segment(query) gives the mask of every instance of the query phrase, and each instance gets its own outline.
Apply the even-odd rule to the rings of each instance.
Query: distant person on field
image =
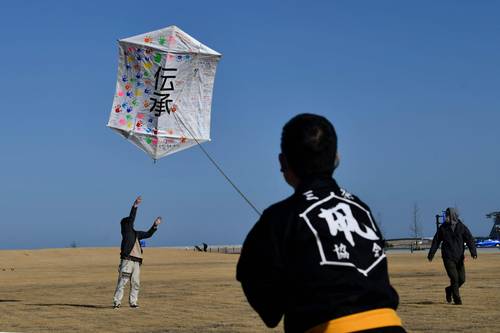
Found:
[[[428,254],[428,260],[432,261],[435,254],[442,242],[441,251],[443,261],[447,274],[450,279],[450,286],[445,288],[446,301],[450,304],[453,298],[454,304],[461,305],[462,301],[460,296],[459,289],[465,281],[464,253],[465,249],[464,242],[468,247],[472,258],[477,259],[477,253],[473,236],[468,229],[459,218],[455,208],[446,208],[445,221],[438,229],[433,239],[431,247]]]
[[[161,217],[156,218],[152,226],[147,232],[143,231],[135,231],[134,224],[137,208],[142,200],[139,195],[134,202],[129,215],[121,220],[121,234],[122,236],[119,271],[119,275],[113,302],[113,308],[120,308],[125,286],[130,279],[131,285],[129,299],[130,306],[134,308],[138,308],[138,297],[140,285],[140,269],[143,259],[143,251],[139,240],[151,237],[156,231],[161,221]]]
[[[237,277],[249,302],[269,328],[277,326],[283,315],[285,332],[405,332],[396,311],[398,304],[398,294],[390,284],[387,268],[387,259],[383,249],[383,239],[368,206],[358,198],[338,186],[332,175],[338,163],[337,138],[333,125],[324,117],[311,114],[301,114],[291,119],[283,128],[279,159],[284,179],[295,190],[292,196],[267,208],[249,233],[243,245],[237,268]]]

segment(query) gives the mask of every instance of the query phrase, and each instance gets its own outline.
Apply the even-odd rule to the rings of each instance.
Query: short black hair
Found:
[[[334,127],[325,117],[313,114],[299,114],[287,122],[283,128],[281,140],[281,150],[287,161],[289,166],[298,177],[302,178],[319,175],[326,175],[331,176],[335,168],[335,160],[337,152],[337,136]]]

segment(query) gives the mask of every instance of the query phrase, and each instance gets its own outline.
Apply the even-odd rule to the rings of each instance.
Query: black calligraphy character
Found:
[[[166,75],[161,71],[165,71],[174,72],[178,70],[174,68],[167,68],[159,67],[158,70],[154,76],[155,78],[155,88],[154,95],[159,97],[153,97],[149,98],[154,102],[149,112],[155,111],[155,115],[158,117],[164,112],[170,113],[170,109],[168,103],[174,101],[171,99],[169,99],[170,95],[169,91],[174,91],[174,85],[172,80],[177,77],[174,75]],[[169,84],[167,87],[167,82]]]

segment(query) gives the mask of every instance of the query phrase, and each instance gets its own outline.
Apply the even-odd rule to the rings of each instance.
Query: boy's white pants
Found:
[[[140,285],[140,266],[139,262],[129,260],[121,259],[119,267],[119,275],[117,284],[114,296],[114,305],[120,305],[124,293],[124,289],[129,280],[131,280],[129,300],[130,305],[137,305],[137,303]]]

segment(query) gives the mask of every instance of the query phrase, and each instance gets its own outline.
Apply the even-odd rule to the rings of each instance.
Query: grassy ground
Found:
[[[119,249],[102,249],[72,249],[0,251],[0,331],[27,332],[247,332],[282,332],[282,325],[274,330],[266,330],[258,317],[248,305],[238,283],[234,280],[237,255],[195,252],[182,250],[146,248],[145,263],[142,267],[141,280],[140,309],[129,308],[125,299],[120,310],[112,310],[111,303],[117,277]],[[466,260],[467,281],[462,290],[463,306],[455,306],[444,303],[444,289],[447,279],[439,257],[432,263],[428,263],[423,252],[389,254],[389,261],[391,280],[401,297],[399,312],[409,332],[437,332],[462,331],[499,332],[498,316],[500,307],[500,251],[481,254],[477,261]]]

